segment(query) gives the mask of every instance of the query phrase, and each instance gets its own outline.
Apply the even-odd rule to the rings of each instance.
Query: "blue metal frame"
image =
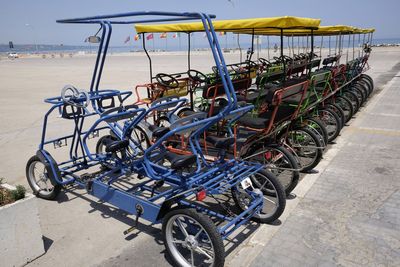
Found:
[[[87,188],[89,193],[116,206],[121,209],[132,214],[137,214],[136,204],[145,209],[141,217],[152,222],[160,222],[163,216],[161,212],[165,205],[177,204],[190,207],[195,206],[197,210],[226,221],[226,224],[218,229],[224,239],[262,209],[263,197],[255,192],[247,191],[252,199],[247,210],[234,217],[230,217],[207,208],[190,203],[186,199],[204,188],[210,194],[220,194],[235,186],[247,177],[261,170],[264,166],[254,163],[221,159],[212,163],[206,162],[199,143],[200,134],[222,119],[235,120],[253,107],[251,106],[237,108],[236,96],[215,31],[211,21],[215,16],[201,13],[152,12],[133,12],[109,15],[60,20],[59,23],[92,24],[100,24],[101,38],[88,96],[90,98],[79,97],[73,100],[78,103],[88,101],[91,105],[87,107],[72,107],[72,119],[75,125],[74,132],[51,140],[46,140],[48,117],[56,110],[63,116],[65,105],[61,97],[48,98],[44,101],[52,105],[44,117],[42,135],[38,153],[50,165],[55,182],[62,185],[74,183]],[[133,93],[114,90],[98,90],[112,32],[112,24],[125,24],[190,20],[202,20],[209,44],[228,99],[228,105],[216,116],[205,118],[195,117],[181,125],[177,119],[175,127],[145,150],[129,136],[132,130],[151,113],[163,109],[173,109],[168,113],[171,117],[187,100],[172,97],[161,99],[146,109],[133,106],[123,106],[124,101]],[[171,136],[185,131],[188,135],[190,147],[197,160],[197,170],[191,173],[177,171],[158,164],[152,161],[153,156],[164,153],[163,143]],[[87,141],[92,133],[109,129],[115,137],[121,140],[129,139],[129,155],[123,160],[108,155],[98,155],[90,150]],[[69,153],[70,159],[59,164],[54,161],[48,152],[43,148],[47,145],[72,138],[72,143]],[[112,168],[97,175],[89,183],[81,180],[76,173],[100,164],[106,160],[111,161]],[[133,173],[146,176],[146,180],[124,191],[112,186],[123,175]],[[105,113],[103,108],[97,102],[101,100],[116,97],[120,100],[121,106]],[[171,188],[160,193],[150,186],[157,180],[163,180]],[[120,18],[146,16],[166,16],[162,19],[114,20]],[[100,116],[87,130],[83,130],[85,117]],[[166,199],[163,206],[155,203],[162,198]],[[143,192],[152,192],[152,197],[144,197]],[[80,109],[79,115],[73,109]],[[138,156],[143,151],[143,156]]]

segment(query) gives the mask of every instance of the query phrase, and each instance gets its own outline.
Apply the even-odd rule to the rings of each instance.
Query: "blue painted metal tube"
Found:
[[[222,236],[227,236],[239,227],[245,223],[261,208],[263,204],[263,200],[262,197],[257,197],[253,202],[247,209],[235,217],[228,223],[219,229],[219,233],[220,232]]]
[[[185,18],[190,19],[197,19],[201,18],[198,13],[193,13],[185,12],[181,13],[175,12],[170,12],[148,11],[140,11],[138,12],[131,12],[114,14],[106,15],[92,16],[79,18],[65,19],[55,21],[61,23],[78,23],[86,21],[100,20],[102,21],[107,19],[111,19],[124,17],[147,16],[151,15],[156,16],[167,16],[178,17],[169,20],[164,18],[165,19],[153,20],[155,19],[147,20],[139,20],[130,23],[144,23],[149,21],[152,22],[158,22],[176,20],[174,21],[184,20]],[[208,16],[211,18],[215,18],[215,15],[209,14]]]
[[[233,219],[233,218],[222,214],[206,208],[198,205],[193,205],[195,204],[182,200],[180,202],[182,205],[191,207],[197,210],[197,211],[205,213],[211,216],[217,217],[218,218],[222,220],[228,221],[232,221]]]
[[[102,22],[98,23],[100,24],[102,32],[102,35],[98,50],[97,56],[96,59],[95,67],[93,72],[92,79],[90,87],[90,92],[91,92],[95,91],[93,90],[95,85],[95,80],[98,72],[98,68],[100,60],[101,54],[103,47],[104,43],[104,39],[107,29],[106,31],[105,24]]]
[[[94,180],[91,189],[89,193],[100,199],[109,203],[131,214],[136,215],[136,205],[141,205],[144,211],[141,217],[151,222],[157,222],[157,219],[161,206],[158,205],[138,196],[119,190],[101,182],[102,181]]]

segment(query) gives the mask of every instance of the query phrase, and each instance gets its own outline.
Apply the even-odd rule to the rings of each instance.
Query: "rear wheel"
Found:
[[[328,142],[332,142],[340,133],[342,127],[341,126],[341,121],[338,116],[335,112],[329,109],[320,109],[322,110],[318,110],[318,118],[322,121],[323,121],[326,126],[326,128],[328,135]]]
[[[58,184],[51,177],[51,168],[43,162],[41,160],[38,156],[35,155],[30,158],[27,163],[26,170],[26,175],[28,183],[32,190],[34,195],[41,198],[49,200],[53,200],[57,197],[61,190],[62,186]]]
[[[218,232],[213,222],[206,216],[197,212],[193,209],[187,208],[178,208],[167,213],[163,220],[162,231],[165,246],[168,253],[171,257],[175,266],[209,266],[218,267],[224,265],[225,257],[224,247],[221,236]]]
[[[286,199],[285,192],[282,185],[278,180],[272,173],[265,170],[261,170],[254,174],[249,177],[255,189],[259,189],[262,194],[263,198],[263,207],[261,211],[253,216],[254,220],[261,223],[269,223],[273,222],[279,218],[283,212],[285,208],[286,204]],[[248,207],[252,200],[252,197],[245,191],[248,189],[244,189],[240,183],[232,188],[232,196],[236,205],[243,211],[248,209]]]
[[[341,108],[344,114],[345,122],[346,123],[350,121],[353,116],[354,112],[353,106],[350,100],[347,98],[343,96],[339,96],[335,98],[335,104]]]
[[[341,126],[342,129],[345,125],[345,115],[343,110],[337,104],[333,103],[329,103],[327,104],[323,107],[331,110],[337,114],[340,120]]]
[[[265,165],[266,169],[274,174],[279,181],[282,185],[287,195],[295,188],[298,183],[299,179],[299,167],[295,159],[292,154],[283,147],[278,145],[268,144],[260,144],[254,147],[249,153],[242,157],[243,160],[250,161],[255,161]]]
[[[321,144],[325,147],[328,143],[328,133],[326,129],[326,125],[319,119],[315,117],[311,117],[303,120],[303,121],[306,125],[309,128],[320,137]]]
[[[289,131],[285,139],[286,144],[292,148],[299,160],[300,164],[301,171],[307,172],[313,169],[319,163],[322,158],[323,152],[323,147],[318,138],[311,130],[306,127],[301,127],[303,128],[289,130]]]
[[[359,109],[360,105],[360,104],[359,100],[357,96],[354,92],[349,91],[345,90],[347,91],[343,91],[342,96],[346,97],[351,103],[353,107],[353,115],[357,113]]]

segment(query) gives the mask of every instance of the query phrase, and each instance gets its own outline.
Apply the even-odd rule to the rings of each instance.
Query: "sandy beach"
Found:
[[[27,161],[37,150],[42,129],[43,117],[50,106],[43,101],[48,97],[59,96],[62,87],[68,83],[85,90],[89,87],[96,55],[75,55],[71,57],[56,58],[27,57],[14,60],[4,59],[0,60],[0,123],[0,147],[2,152],[0,156],[0,177],[4,177],[10,184],[22,184],[28,187],[25,176],[25,166]],[[39,200],[43,235],[52,242],[45,245],[51,247],[45,255],[29,265],[32,266],[93,266],[118,255],[125,248],[131,248],[138,252],[134,255],[136,260],[154,259],[154,266],[169,266],[163,257],[158,255],[164,248],[152,240],[158,238],[159,233],[157,228],[142,226],[144,234],[140,234],[133,240],[125,239],[122,233],[133,221],[109,205],[99,204],[88,197],[82,189],[77,192],[63,194],[63,198],[56,202]],[[107,59],[101,84],[102,89],[134,90],[135,85],[149,82],[149,62],[143,53],[111,54]],[[367,72],[377,81],[385,79],[385,74],[400,61],[400,47],[391,48],[374,48],[369,62],[372,68]],[[183,52],[175,53],[158,53],[152,57],[154,74],[161,72],[168,73],[187,71],[187,55]],[[210,67],[214,64],[211,55],[204,51],[192,53],[191,68],[210,73]],[[65,131],[66,127],[59,118],[52,118],[53,128],[52,133]],[[225,53],[227,63],[239,63],[239,53]],[[262,51],[260,57],[267,57],[266,51]],[[113,262],[106,262],[103,266],[111,266]],[[229,263],[234,252],[227,257]],[[271,56],[279,54],[271,52]],[[136,101],[132,97],[131,102]],[[80,231],[84,228],[84,234]],[[157,257],[152,256],[156,253]]]

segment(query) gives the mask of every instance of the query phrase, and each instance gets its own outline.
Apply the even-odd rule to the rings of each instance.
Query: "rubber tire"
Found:
[[[308,120],[313,122],[318,125],[319,129],[320,130],[317,130],[319,134],[320,134],[322,138],[323,144],[325,147],[328,143],[328,134],[326,128],[326,126],[323,121],[322,121],[318,118],[314,117],[310,117],[308,118],[307,118],[303,121],[307,121]],[[308,127],[310,127],[309,125]]]
[[[341,107],[334,103],[329,103],[325,105],[325,108],[330,109],[335,112],[338,116],[340,120],[341,124],[341,130],[345,125],[346,120],[345,115]]]
[[[252,217],[252,220],[259,223],[272,223],[274,222],[281,216],[285,209],[286,205],[286,196],[285,191],[282,185],[276,177],[276,176],[269,171],[262,169],[258,171],[262,173],[262,175],[266,176],[271,183],[275,188],[278,196],[279,202],[278,207],[274,214],[266,218]],[[237,207],[242,210],[236,195],[233,191],[232,193],[232,197]],[[233,187],[232,190],[236,190]],[[254,180],[253,183],[254,185]]]
[[[167,244],[166,235],[166,226],[169,219],[173,216],[179,214],[183,214],[187,216],[191,217],[197,221],[202,226],[209,236],[213,245],[215,258],[213,266],[216,267],[220,267],[224,266],[225,258],[225,251],[223,242],[221,236],[218,231],[215,225],[210,218],[202,214],[198,213],[195,209],[191,208],[183,208],[179,207],[173,209],[166,214],[163,219],[162,229],[162,233],[164,244],[169,255],[174,264],[172,266],[180,266],[178,262],[173,257],[170,249]]]
[[[292,169],[299,169],[299,166],[295,158],[292,154],[292,153],[282,146],[281,146],[277,144],[268,144],[263,147],[279,150],[288,159],[288,163],[289,163]],[[297,185],[299,181],[300,175],[299,171],[293,171],[292,179],[291,180],[290,185],[286,187],[282,185],[287,196],[288,195],[294,190],[294,189]],[[242,158],[247,158],[244,160],[248,160],[250,156],[249,154],[254,154],[256,150],[257,152],[257,147],[252,149],[243,156]],[[279,175],[277,178],[279,181]],[[250,160],[251,162],[251,157]]]
[[[347,90],[340,93],[340,96],[345,97],[350,101],[353,107],[353,116],[358,112],[360,105],[359,99],[358,99],[357,95],[353,92]]]
[[[345,90],[340,94],[343,96],[344,96],[350,100],[353,106],[353,111],[354,109],[353,115],[355,115],[358,111],[361,105],[358,97],[357,94],[349,90]]]
[[[320,111],[324,111],[332,115],[332,116],[336,122],[336,129],[333,135],[331,136],[328,135],[328,143],[330,143],[338,137],[336,136],[339,136],[342,126],[341,128],[341,121],[337,114],[331,110],[327,109],[320,109]],[[322,119],[320,120],[324,122]]]
[[[309,165],[305,167],[300,166],[301,170],[299,171],[303,172],[307,172],[310,171],[318,165],[318,164],[321,160],[323,156],[323,150],[322,148],[318,148],[317,151],[317,155],[314,161]],[[314,141],[317,147],[322,147],[322,145],[319,140],[318,136],[316,136],[316,134],[306,127],[302,127],[300,128],[296,128],[292,130],[301,130],[305,132],[309,135],[311,136],[311,137]]]
[[[42,162],[38,156],[34,155],[28,161],[26,167],[26,176],[28,183],[32,190],[34,195],[35,195],[40,198],[48,200],[52,200],[56,199],[60,192],[62,188],[62,186],[55,181],[49,175],[49,179],[51,183],[54,187],[53,191],[49,194],[44,195],[39,191],[35,189],[34,185],[33,185],[28,177],[29,175],[29,167],[33,162],[38,161],[43,163],[46,167],[47,172],[50,173],[51,171],[51,167],[47,166],[46,165],[46,164]]]
[[[367,95],[363,88],[356,84],[357,85],[353,85],[352,91],[353,90],[357,92],[361,95],[361,105],[362,107],[365,103],[367,99]]]
[[[369,88],[371,93],[373,92],[374,88],[374,82],[372,78],[373,77],[368,76],[370,75],[365,74],[361,74],[361,79],[365,79],[363,80],[368,81],[370,88]]]
[[[368,86],[365,82],[361,81],[359,81],[356,83],[356,87],[357,86],[363,91],[366,98],[366,100],[368,100],[370,93],[369,87]]]
[[[335,104],[342,108],[343,112],[345,112],[343,106],[346,106],[348,113],[347,117],[345,113],[345,123],[347,123],[350,121],[354,114],[354,110],[352,102],[346,97],[344,96],[337,96],[335,100]],[[339,102],[340,100],[342,104],[340,104]],[[342,106],[340,105],[344,105]]]

